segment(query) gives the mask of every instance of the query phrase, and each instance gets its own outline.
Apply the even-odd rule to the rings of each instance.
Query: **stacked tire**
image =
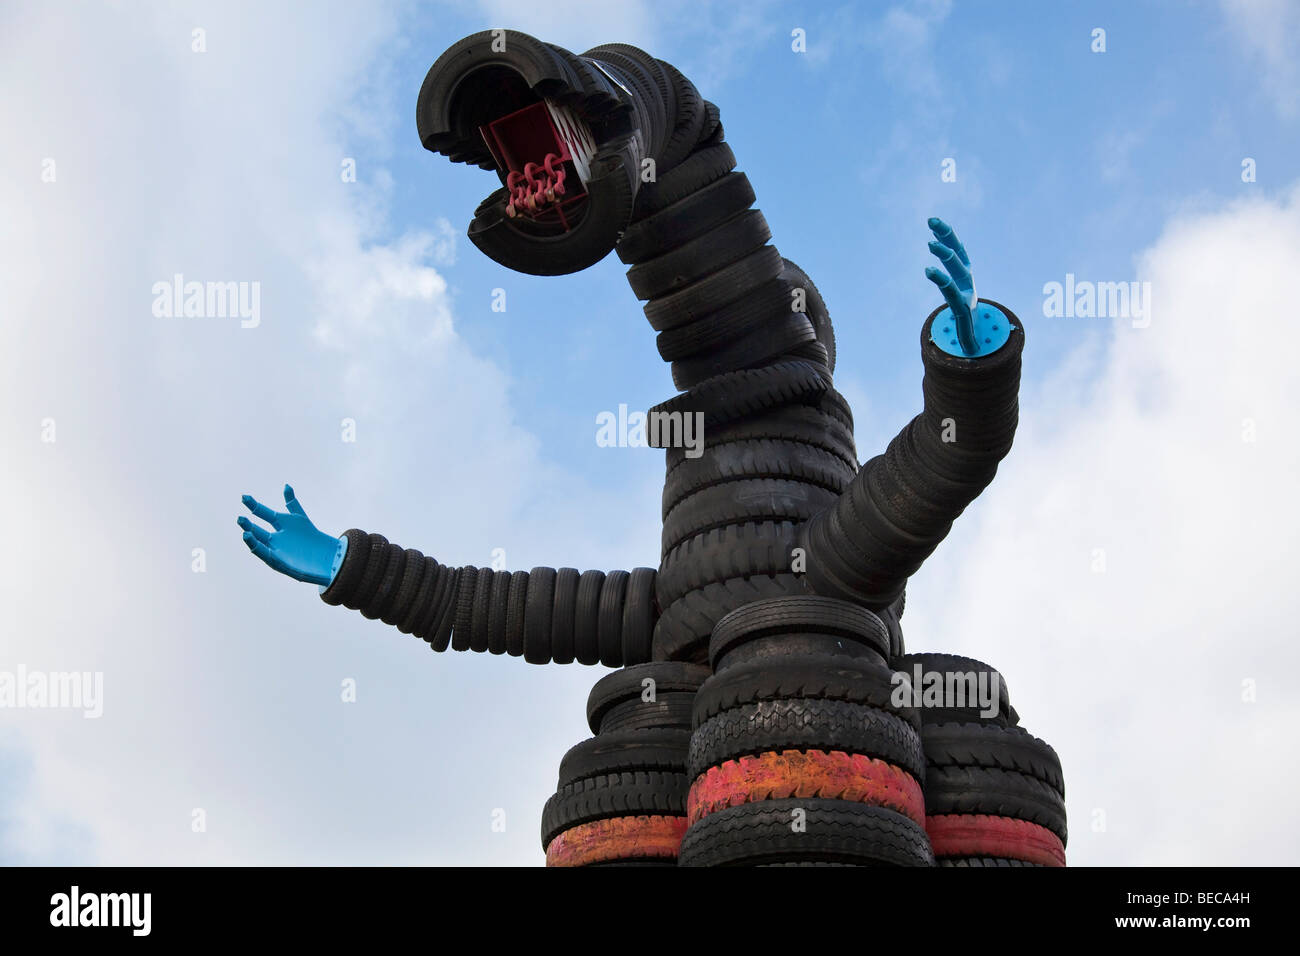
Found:
[[[662,611],[654,632],[654,658],[705,662],[712,629],[726,613],[756,601],[809,593],[796,558],[799,526],[813,514],[829,506],[857,471],[850,418],[840,412],[838,394],[828,388],[813,364],[800,361],[784,361],[768,367],[723,374],[658,407],[657,411],[702,415],[705,425],[704,454],[692,458],[686,448],[667,449],[661,558],[655,596]]]
[[[935,674],[947,683],[950,675],[973,675],[984,683],[987,708],[968,700],[960,707],[951,699],[943,699],[939,706],[926,706],[924,692],[919,710],[925,761],[926,826],[939,867],[1064,866],[1067,832],[1063,777],[1059,758],[1051,746],[1021,728],[1004,681],[994,668],[973,659],[945,654],[913,654],[894,659],[894,666],[922,687],[935,685]],[[948,686],[957,686],[957,676]]]
[[[725,616],[716,626],[709,647],[715,674],[704,683],[695,699],[687,769],[691,781],[685,807],[688,825],[678,863],[685,866],[783,865],[934,865],[924,825],[924,760],[917,711],[892,703],[893,674],[886,663],[890,634],[876,615],[860,607],[824,597],[786,597],[752,603]]]
[[[835,342],[827,308],[808,276],[770,244],[771,233],[761,211],[751,208],[756,195],[744,173],[735,171],[736,159],[708,102],[706,112],[697,143],[685,158],[639,190],[633,220],[615,248],[657,338],[658,349],[683,393],[650,410],[653,416],[701,415],[707,434],[702,456],[694,457],[681,447],[668,447],[660,570],[655,592],[662,614],[655,631],[654,658],[703,662],[713,627],[724,614],[753,601],[808,591],[792,560],[798,526],[832,505],[858,471],[848,404],[832,388]]]
[[[682,663],[660,662],[631,666],[605,676],[593,688],[588,698],[587,719],[595,736],[572,747],[561,761],[557,790],[544,807],[541,836],[548,866],[635,865],[675,865],[686,823],[685,810],[689,781],[686,772],[692,703],[698,689],[708,676],[707,668]]]

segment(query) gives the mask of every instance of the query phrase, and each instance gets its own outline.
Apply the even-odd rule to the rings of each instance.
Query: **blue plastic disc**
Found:
[[[945,307],[936,317],[931,326],[931,339],[939,349],[956,357],[975,358],[986,356],[996,351],[1007,342],[1014,327],[1010,319],[1000,309],[985,302],[978,302],[973,316],[974,336],[977,349],[972,354],[964,351],[958,339],[956,321],[949,307]]]

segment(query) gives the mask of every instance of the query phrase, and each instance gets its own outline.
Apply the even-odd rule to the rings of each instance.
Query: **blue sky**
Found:
[[[1294,496],[1297,379],[1282,349],[1293,307],[1283,291],[1300,231],[1300,11],[1288,2],[1203,3],[547,4],[462,2],[428,5],[6,6],[0,17],[0,255],[4,473],[14,547],[0,559],[0,666],[103,671],[105,716],[0,709],[0,863],[541,863],[536,824],[563,751],[586,735],[582,702],[601,669],[531,667],[520,660],[444,654],[320,600],[247,555],[234,522],[243,491],[271,500],[287,480],[322,529],[364,528],[452,563],[539,565],[610,568],[657,564],[661,452],[597,447],[595,415],[623,404],[643,410],[674,390],[615,257],[573,277],[535,278],[508,272],[476,252],[463,231],[493,178],[420,150],[413,117],[416,91],[440,51],[478,28],[513,26],[578,52],[600,42],[631,42],[680,67],[714,102],[782,253],[808,270],[829,304],[839,344],[836,383],[854,404],[860,458],[872,456],[920,407],[919,325],[939,298],[925,278],[928,215],[947,218],[970,249],[980,294],[1010,306],[1027,326],[1021,434],[998,479],[911,584],[905,628],[911,647],[969,653],[1002,668],[1025,726],[1057,745],[1065,767],[1074,864],[1235,863],[1285,860],[1300,831],[1268,817],[1270,789],[1294,783],[1295,643],[1296,516],[1273,505]],[[260,282],[261,321],[159,319],[150,313],[150,286],[179,272],[193,279]],[[1151,282],[1153,322],[1043,316],[1043,285],[1070,274],[1091,282]],[[358,182],[340,182],[340,162],[356,158]],[[358,703],[339,702],[342,680],[357,681]],[[340,442],[341,419],[357,421],[357,443]],[[791,51],[792,29],[806,30],[807,53]],[[490,831],[493,809],[507,810],[506,832]],[[506,313],[490,310],[494,288],[507,291]],[[1241,181],[1244,158],[1256,160],[1257,182]],[[1093,29],[1106,30],[1106,52],[1091,52]],[[192,549],[204,548],[208,570],[193,573]],[[44,420],[57,423],[57,442],[40,441]]]
[[[1260,192],[1292,181],[1300,153],[1295,94],[1280,102],[1261,76],[1262,53],[1234,40],[1233,14],[1213,4],[1099,3],[1059,6],[1011,2],[996,4],[757,4],[729,16],[727,4],[705,5],[701,29],[687,29],[671,15],[640,42],[699,81],[723,110],[724,126],[783,254],[805,266],[830,305],[845,362],[839,376],[885,418],[861,444],[865,459],[913,412],[919,393],[918,324],[938,300],[924,278],[928,215],[947,217],[972,252],[980,291],[1031,317],[1041,303],[1043,282],[1063,280],[1067,272],[1105,282],[1132,279],[1135,253],[1151,243],[1172,214],[1242,197],[1241,160],[1257,160]],[[636,408],[654,404],[674,389],[615,258],[561,281],[511,274],[465,245],[448,279],[464,339],[511,372],[521,408],[543,403],[554,411],[529,427],[559,452],[590,457],[591,467],[620,466],[628,456],[593,450],[583,427],[594,395],[621,391]],[[414,129],[407,122],[375,145],[374,158],[393,174],[393,226],[418,229],[442,215],[460,228],[492,183],[488,174],[440,161],[410,146]],[[425,15],[393,65],[393,94],[410,113],[400,91],[417,89],[441,40],[505,22],[467,9]],[[1035,323],[1026,377],[1041,376],[1082,337],[1110,332],[1078,321]],[[606,34],[591,25],[564,29],[580,17],[561,17],[546,39],[579,51]],[[505,287],[511,304],[507,318],[490,312],[490,290]],[[791,29],[806,30],[807,54],[791,52]],[[956,160],[957,182],[941,182],[940,163]],[[1092,29],[1106,29],[1106,52],[1092,52]]]

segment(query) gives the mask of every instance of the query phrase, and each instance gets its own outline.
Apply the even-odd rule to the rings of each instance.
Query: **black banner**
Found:
[[[378,940],[390,936],[438,941],[427,935],[433,926],[462,929],[494,947],[512,936],[540,945],[539,933],[561,930],[570,942],[599,930],[616,940],[670,943],[674,925],[695,936],[715,925],[719,934],[755,933],[765,940],[764,923],[860,936],[864,944],[880,935],[924,941],[965,929],[996,933],[1050,930],[1053,940],[1105,936],[1165,937],[1183,943],[1191,934],[1231,941],[1260,928],[1280,929],[1281,881],[1294,882],[1285,870],[1202,868],[1145,870],[1089,869],[927,870],[875,869],[813,873],[805,868],[745,872],[700,870],[672,873],[653,868],[608,871],[352,868],[175,869],[159,868],[13,868],[0,870],[0,919],[6,942],[76,936],[78,942],[291,940],[295,943]]]

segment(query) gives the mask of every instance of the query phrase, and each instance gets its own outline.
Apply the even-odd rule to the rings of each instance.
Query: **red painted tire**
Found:
[[[644,815],[607,818],[578,825],[560,833],[551,841],[546,850],[546,867],[575,867],[618,860],[643,859],[675,860],[687,825],[686,818],[679,816]]]
[[[807,750],[785,750],[737,758],[711,768],[695,779],[687,798],[687,818],[691,825],[713,812],[751,802],[792,797],[815,797],[863,803],[893,810],[925,826],[924,798],[921,786],[912,775],[893,765],[872,757],[838,751]]]
[[[927,817],[925,823],[936,857],[991,857],[1015,859],[1047,866],[1062,867],[1066,865],[1064,846],[1059,838],[1045,827],[1015,818],[976,814],[945,814]]]

